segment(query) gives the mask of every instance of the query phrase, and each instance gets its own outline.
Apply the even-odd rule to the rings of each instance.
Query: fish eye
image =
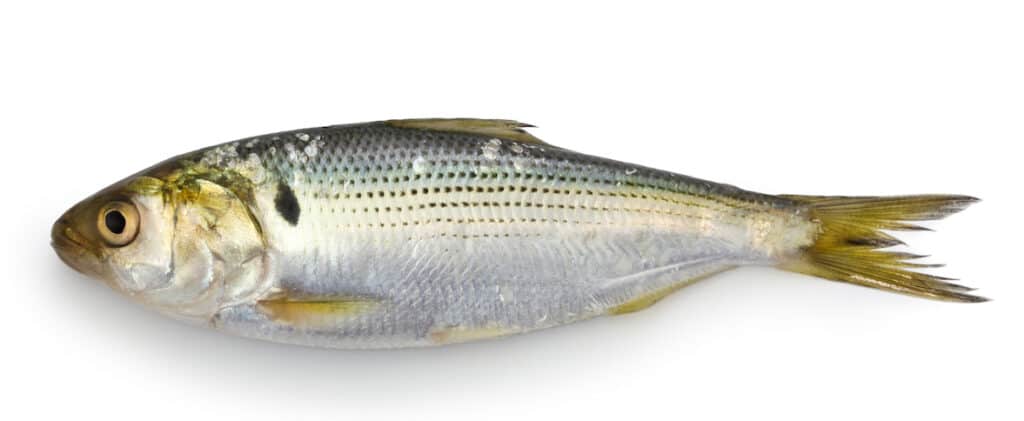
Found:
[[[110,246],[119,247],[126,245],[133,241],[137,234],[139,229],[139,218],[137,208],[132,204],[119,201],[115,201],[104,206],[100,211],[98,215],[97,227],[100,234],[104,241]]]

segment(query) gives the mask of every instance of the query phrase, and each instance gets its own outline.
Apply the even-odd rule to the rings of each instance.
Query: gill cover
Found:
[[[164,199],[174,210],[171,250],[171,265],[173,276],[167,286],[144,292],[146,302],[160,307],[163,312],[181,317],[207,320],[222,307],[246,298],[260,288],[264,265],[264,244],[260,229],[245,203],[229,188],[203,178],[191,178],[166,185]]]

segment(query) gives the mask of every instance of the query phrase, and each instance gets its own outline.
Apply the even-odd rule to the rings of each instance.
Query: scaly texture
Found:
[[[301,336],[287,339],[307,343],[366,347],[432,344],[440,339],[449,341],[532,330],[571,322],[607,313],[660,290],[675,289],[698,276],[742,264],[768,262],[793,248],[787,241],[805,241],[798,228],[807,224],[787,200],[674,174],[575,153],[531,139],[518,140],[494,130],[455,131],[450,120],[436,126],[418,126],[414,123],[379,123],[297,131],[239,141],[216,150],[242,159],[255,154],[271,176],[259,186],[262,196],[279,198],[286,188],[293,191],[299,216],[293,225],[280,205],[261,207],[260,221],[277,258],[278,288],[299,296],[357,296],[382,303],[374,312],[342,315],[319,326],[304,325],[299,333],[288,327],[271,329],[270,340],[293,334]],[[252,326],[277,326],[280,320],[267,319],[266,314],[244,306],[223,311],[219,326],[248,335],[268,332]],[[503,122],[501,129],[515,127]]]
[[[545,143],[523,130],[527,125],[507,120],[416,119],[305,129],[238,140],[176,157],[109,187],[70,209],[53,228],[54,244],[63,259],[81,271],[100,278],[139,301],[169,315],[244,336],[298,344],[345,348],[383,348],[445,344],[537,330],[610,314],[638,311],[698,279],[741,265],[772,265],[838,280],[935,298],[969,300],[962,288],[935,277],[907,271],[909,256],[877,250],[896,241],[881,229],[910,229],[903,221],[938,218],[961,208],[970,200],[947,196],[889,198],[844,198],[767,195],[658,170],[577,153]],[[133,243],[112,245],[101,238],[130,238],[130,234],[109,234],[99,218],[108,209],[125,209],[140,228]]]

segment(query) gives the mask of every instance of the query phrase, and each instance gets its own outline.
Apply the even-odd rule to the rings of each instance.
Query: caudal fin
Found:
[[[781,269],[864,286],[934,299],[961,302],[982,302],[988,299],[966,293],[974,289],[948,282],[952,279],[916,272],[915,268],[926,268],[942,266],[910,262],[923,256],[881,249],[905,243],[882,231],[927,230],[911,222],[940,219],[964,209],[979,199],[967,196],[949,195],[931,195],[876,197],[804,196],[786,195],[782,197],[809,204],[810,217],[820,225],[816,242],[804,250],[798,258],[779,264]]]

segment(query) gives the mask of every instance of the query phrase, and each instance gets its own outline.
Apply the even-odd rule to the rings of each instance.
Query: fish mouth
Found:
[[[51,245],[59,251],[66,250],[64,251],[79,250],[84,251],[86,248],[80,238],[81,236],[71,228],[69,223],[66,220],[62,219],[54,223],[51,229]]]
[[[82,235],[76,232],[64,218],[55,222],[51,230],[51,245],[60,259],[68,266],[81,273],[90,276],[96,276],[96,273],[87,268],[98,263],[99,258],[91,251],[92,249]]]

